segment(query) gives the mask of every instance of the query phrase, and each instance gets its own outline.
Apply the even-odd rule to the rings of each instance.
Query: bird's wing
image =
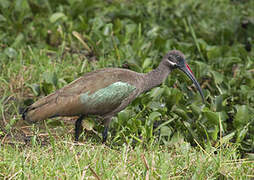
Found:
[[[104,77],[103,74],[103,68],[102,70],[98,70],[93,72],[87,73],[83,76],[75,80],[69,84],[58,90],[40,99],[33,104],[32,103],[31,108],[35,108],[43,105],[46,104],[51,101],[55,101],[59,98],[61,97],[65,98],[70,97],[74,97],[87,92],[92,93],[96,91],[109,85],[111,80],[112,83],[114,80],[114,78]]]

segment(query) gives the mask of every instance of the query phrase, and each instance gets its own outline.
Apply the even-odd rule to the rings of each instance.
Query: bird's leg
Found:
[[[108,134],[108,126],[105,126],[103,131],[102,134],[102,138],[103,138],[102,142],[103,144],[106,143],[107,138]]]
[[[107,139],[108,133],[109,124],[111,121],[112,117],[108,117],[110,118],[105,118],[104,121],[104,129],[102,133],[102,139],[103,137],[102,142],[103,143],[105,143]]]
[[[82,125],[82,121],[84,117],[82,116],[81,116],[76,120],[75,125],[75,141],[78,141],[79,139],[79,137],[83,129]]]

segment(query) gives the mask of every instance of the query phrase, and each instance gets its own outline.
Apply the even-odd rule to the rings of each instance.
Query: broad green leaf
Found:
[[[143,63],[142,66],[143,69],[145,69],[151,65],[152,61],[152,59],[150,58],[146,58]]]
[[[137,27],[137,25],[135,24],[129,24],[125,26],[127,36],[128,35],[129,35],[135,32]]]
[[[151,29],[147,32],[147,36],[152,37],[157,37],[158,36],[158,32],[160,28],[158,27],[160,26],[153,26],[155,27],[151,27],[153,28]]]
[[[157,119],[157,118],[161,116],[161,113],[160,113],[156,111],[154,112],[153,112],[150,114],[148,119],[151,121],[153,121]]]
[[[19,33],[14,42],[14,43],[10,46],[15,47],[21,44],[22,42],[23,44],[24,39],[24,35],[21,33]]]
[[[89,20],[89,24],[90,22],[93,26],[92,29],[94,30],[92,31],[97,31],[105,25],[105,23],[101,17],[96,17],[94,18]]]
[[[38,96],[40,95],[41,91],[40,90],[40,86],[39,85],[34,83],[35,84],[28,85],[32,90],[35,95]]]
[[[198,140],[196,141],[200,140],[197,135],[191,127],[191,124],[189,122],[185,121],[183,121],[183,123],[187,129],[194,139]]]
[[[13,48],[6,48],[4,51],[5,54],[10,58],[16,58],[17,56],[17,51]]]
[[[248,131],[248,127],[246,126],[243,128],[238,130],[237,135],[236,143],[238,143],[242,142],[242,141],[245,137],[246,136]]]
[[[193,113],[197,116],[201,115],[201,108],[198,106],[194,104],[191,104],[190,107]]]
[[[130,116],[129,112],[126,110],[124,110],[118,113],[118,119],[121,121],[125,121],[125,122],[129,120]]]
[[[14,7],[15,11],[20,11],[23,12],[21,11],[25,12],[25,9],[26,11],[29,7],[27,1],[21,0],[16,0],[15,3],[15,9]]]
[[[67,19],[67,17],[64,13],[60,12],[55,12],[57,13],[52,14],[49,19],[50,22],[53,23],[54,23],[60,19],[63,19],[65,22]]]
[[[0,3],[1,8],[6,9],[11,5],[11,1],[1,0]]]
[[[162,128],[164,126],[165,126],[171,122],[175,120],[175,118],[171,118],[173,119],[170,119],[167,121],[159,125],[154,131],[155,132]]]
[[[207,56],[210,61],[210,59],[219,58],[221,55],[221,47],[217,46],[207,46],[206,51],[207,49]]]
[[[160,128],[160,135],[162,136],[166,136],[170,137],[172,133],[172,131],[168,126],[164,126]]]
[[[215,146],[217,147],[221,144],[223,144],[227,143],[232,139],[233,139],[235,135],[235,131],[221,138],[219,142],[217,142]]]
[[[185,120],[189,120],[190,119],[186,112],[184,110],[177,108],[173,110],[173,112],[183,119]]]
[[[247,159],[252,160],[253,162],[254,158],[254,153],[246,153],[245,155]]]
[[[210,71],[210,72],[213,76],[215,83],[215,84],[219,84],[223,82],[224,78],[223,74],[220,73],[216,71]]]
[[[0,23],[1,21],[4,22],[7,20],[4,16],[0,14]]]
[[[160,98],[164,91],[164,88],[158,87],[154,88],[150,91],[152,92],[149,92],[150,96],[151,97],[155,99],[158,98]]]
[[[205,108],[203,112],[205,117],[207,118],[209,124],[218,125],[219,125],[219,113],[215,112],[213,112],[209,110],[206,108]]]
[[[223,100],[223,95],[218,95],[220,96],[216,96],[215,99],[215,107],[217,112],[224,110],[223,109],[223,104],[222,106]]]
[[[248,108],[246,105],[242,105],[240,106],[236,106],[237,112],[234,118],[233,123],[233,124],[236,129],[241,128],[246,125],[249,121],[250,120],[250,116]]]
[[[107,36],[111,35],[112,32],[113,24],[111,23],[107,24],[104,26],[103,32],[103,35]]]
[[[173,88],[163,88],[165,89],[164,93],[167,106],[169,109],[170,110],[172,109],[173,105],[178,104],[181,99],[183,95],[181,91],[177,89]]]
[[[121,20],[117,18],[114,22],[114,27],[113,25],[114,30],[115,31],[113,32],[118,34],[120,30],[121,31],[123,27],[123,24]]]
[[[147,108],[148,107],[150,108],[154,111],[156,111],[160,109],[165,107],[165,105],[160,102],[156,101],[152,101],[148,102]]]
[[[44,72],[43,74],[43,78],[46,83],[54,85],[56,87],[58,83],[58,81],[57,74],[54,72]]]

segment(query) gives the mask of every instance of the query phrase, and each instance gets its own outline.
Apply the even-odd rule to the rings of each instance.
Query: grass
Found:
[[[160,0],[142,1],[78,1],[72,0],[57,3],[48,1],[0,1],[0,143],[0,177],[4,179],[113,179],[191,179],[252,179],[254,175],[253,155],[254,143],[254,83],[253,76],[254,58],[253,48],[254,6],[253,1],[190,0],[185,2]],[[123,67],[139,72],[148,72],[157,66],[162,56],[171,49],[181,50],[186,56],[187,60],[203,90],[207,103],[203,105],[199,95],[184,75],[177,71],[173,72],[162,85],[142,95],[114,118],[110,126],[109,138],[106,145],[101,144],[102,125],[92,117],[87,118],[84,124],[85,130],[79,144],[73,143],[73,130],[75,118],[56,118],[32,125],[22,120],[18,111],[36,100],[60,88],[86,73],[104,67]]]
[[[59,179],[110,179],[114,178],[127,179],[131,178],[140,179],[150,178],[155,179],[188,179],[192,178],[197,179],[213,179],[230,178],[235,179],[242,178],[246,179],[254,177],[253,171],[254,165],[253,161],[246,159],[240,159],[234,146],[229,144],[225,147],[221,149],[217,149],[213,148],[208,151],[203,151],[197,148],[193,148],[182,139],[179,141],[167,146],[159,146],[157,145],[146,148],[140,146],[134,147],[124,144],[119,147],[111,147],[88,141],[84,143],[74,144],[71,137],[55,140],[49,145],[44,146],[37,144],[28,148],[28,147],[21,144],[16,144],[13,146],[5,145],[0,157],[1,161],[0,165],[2,177],[18,179],[22,178],[29,179],[34,179],[41,178],[46,179],[50,178]]]

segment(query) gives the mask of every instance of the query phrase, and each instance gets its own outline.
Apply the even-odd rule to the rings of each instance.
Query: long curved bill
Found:
[[[185,64],[178,68],[185,73],[192,81],[195,85],[201,96],[203,101],[203,103],[205,103],[205,99],[203,93],[199,84],[193,74],[190,68],[187,63],[183,63]]]

